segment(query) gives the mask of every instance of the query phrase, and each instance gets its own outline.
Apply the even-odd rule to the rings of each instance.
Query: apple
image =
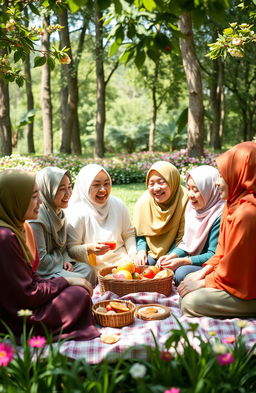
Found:
[[[155,274],[153,270],[149,268],[147,268],[143,270],[142,274],[145,278],[149,278],[150,279],[154,278]]]

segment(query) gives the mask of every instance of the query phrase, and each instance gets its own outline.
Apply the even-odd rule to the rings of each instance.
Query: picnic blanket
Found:
[[[129,348],[136,346],[126,354],[127,357],[137,359],[147,359],[147,353],[146,348],[142,345],[154,346],[154,335],[160,348],[164,348],[164,344],[171,334],[172,329],[179,329],[178,321],[172,316],[175,316],[187,331],[190,323],[198,323],[197,333],[206,341],[212,338],[213,331],[220,340],[235,335],[240,330],[236,322],[241,320],[239,318],[225,319],[216,319],[207,317],[195,318],[190,318],[182,316],[179,304],[179,296],[174,286],[170,297],[154,292],[147,292],[131,293],[121,297],[111,292],[106,292],[101,296],[98,285],[94,290],[92,299],[94,304],[102,300],[115,299],[131,300],[135,305],[155,303],[169,307],[171,314],[167,319],[146,321],[135,317],[134,324],[120,328],[102,327],[98,326],[102,335],[113,334],[120,334],[120,339],[114,344],[104,344],[99,337],[89,341],[68,341],[63,343],[60,349],[61,353],[73,359],[80,358],[84,358],[88,363],[93,364],[101,362],[107,357],[112,360]],[[243,334],[246,335],[248,348],[256,342],[256,320],[252,319],[247,319],[247,325],[243,330]],[[195,341],[195,346],[199,344]]]

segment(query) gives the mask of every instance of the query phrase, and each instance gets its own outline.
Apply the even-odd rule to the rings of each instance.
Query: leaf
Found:
[[[51,57],[48,57],[47,62],[51,70],[53,70],[55,67],[55,59]]]
[[[151,12],[156,8],[156,4],[154,0],[143,0],[143,3],[146,9]]]
[[[77,12],[82,6],[87,4],[88,2],[88,0],[68,0],[69,8],[70,6],[70,11],[73,13]]]
[[[114,41],[111,45],[109,49],[109,56],[111,56],[118,50],[119,46],[117,42],[118,41]]]
[[[31,8],[32,13],[36,14],[36,15],[40,16],[40,12],[39,11],[32,3],[28,3],[30,10]]]
[[[46,57],[44,56],[37,56],[36,58],[35,56],[34,63],[34,67],[39,67],[45,64],[46,62]]]
[[[19,61],[20,59],[24,57],[24,55],[23,51],[19,50],[17,51],[15,51],[14,56],[14,61],[15,63]]]
[[[144,50],[142,51],[137,51],[135,59],[135,63],[138,69],[140,69],[144,63],[145,62],[145,58],[146,58]]]
[[[181,112],[176,122],[177,128],[177,132],[179,133],[186,127],[188,120],[188,107]]]

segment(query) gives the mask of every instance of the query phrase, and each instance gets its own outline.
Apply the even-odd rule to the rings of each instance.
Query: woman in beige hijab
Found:
[[[170,163],[165,161],[158,161],[152,165],[147,174],[146,179],[147,191],[140,197],[135,206],[134,213],[134,222],[136,230],[137,240],[137,249],[138,253],[136,259],[137,265],[143,265],[147,264],[154,265],[159,257],[170,253],[175,246],[181,241],[184,230],[184,213],[188,198],[186,188],[180,185],[180,175],[176,167]]]

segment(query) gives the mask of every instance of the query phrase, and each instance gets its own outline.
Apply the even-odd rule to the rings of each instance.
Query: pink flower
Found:
[[[222,340],[223,343],[230,344],[234,343],[236,340],[235,336],[230,336],[228,337],[227,337],[223,339]]]
[[[169,361],[172,360],[173,356],[169,351],[162,351],[161,355],[160,353],[160,358],[165,361]]]
[[[174,388],[169,389],[164,391],[164,393],[180,393],[181,390],[178,388],[172,387]]]
[[[235,359],[234,358],[229,352],[225,354],[221,354],[217,355],[217,360],[220,365],[225,365],[233,363]]]
[[[30,347],[41,348],[45,346],[46,341],[45,337],[37,336],[36,336],[32,337],[32,338],[28,340],[28,343]]]
[[[6,366],[10,363],[13,358],[14,351],[12,346],[4,343],[0,343],[0,366]]]

